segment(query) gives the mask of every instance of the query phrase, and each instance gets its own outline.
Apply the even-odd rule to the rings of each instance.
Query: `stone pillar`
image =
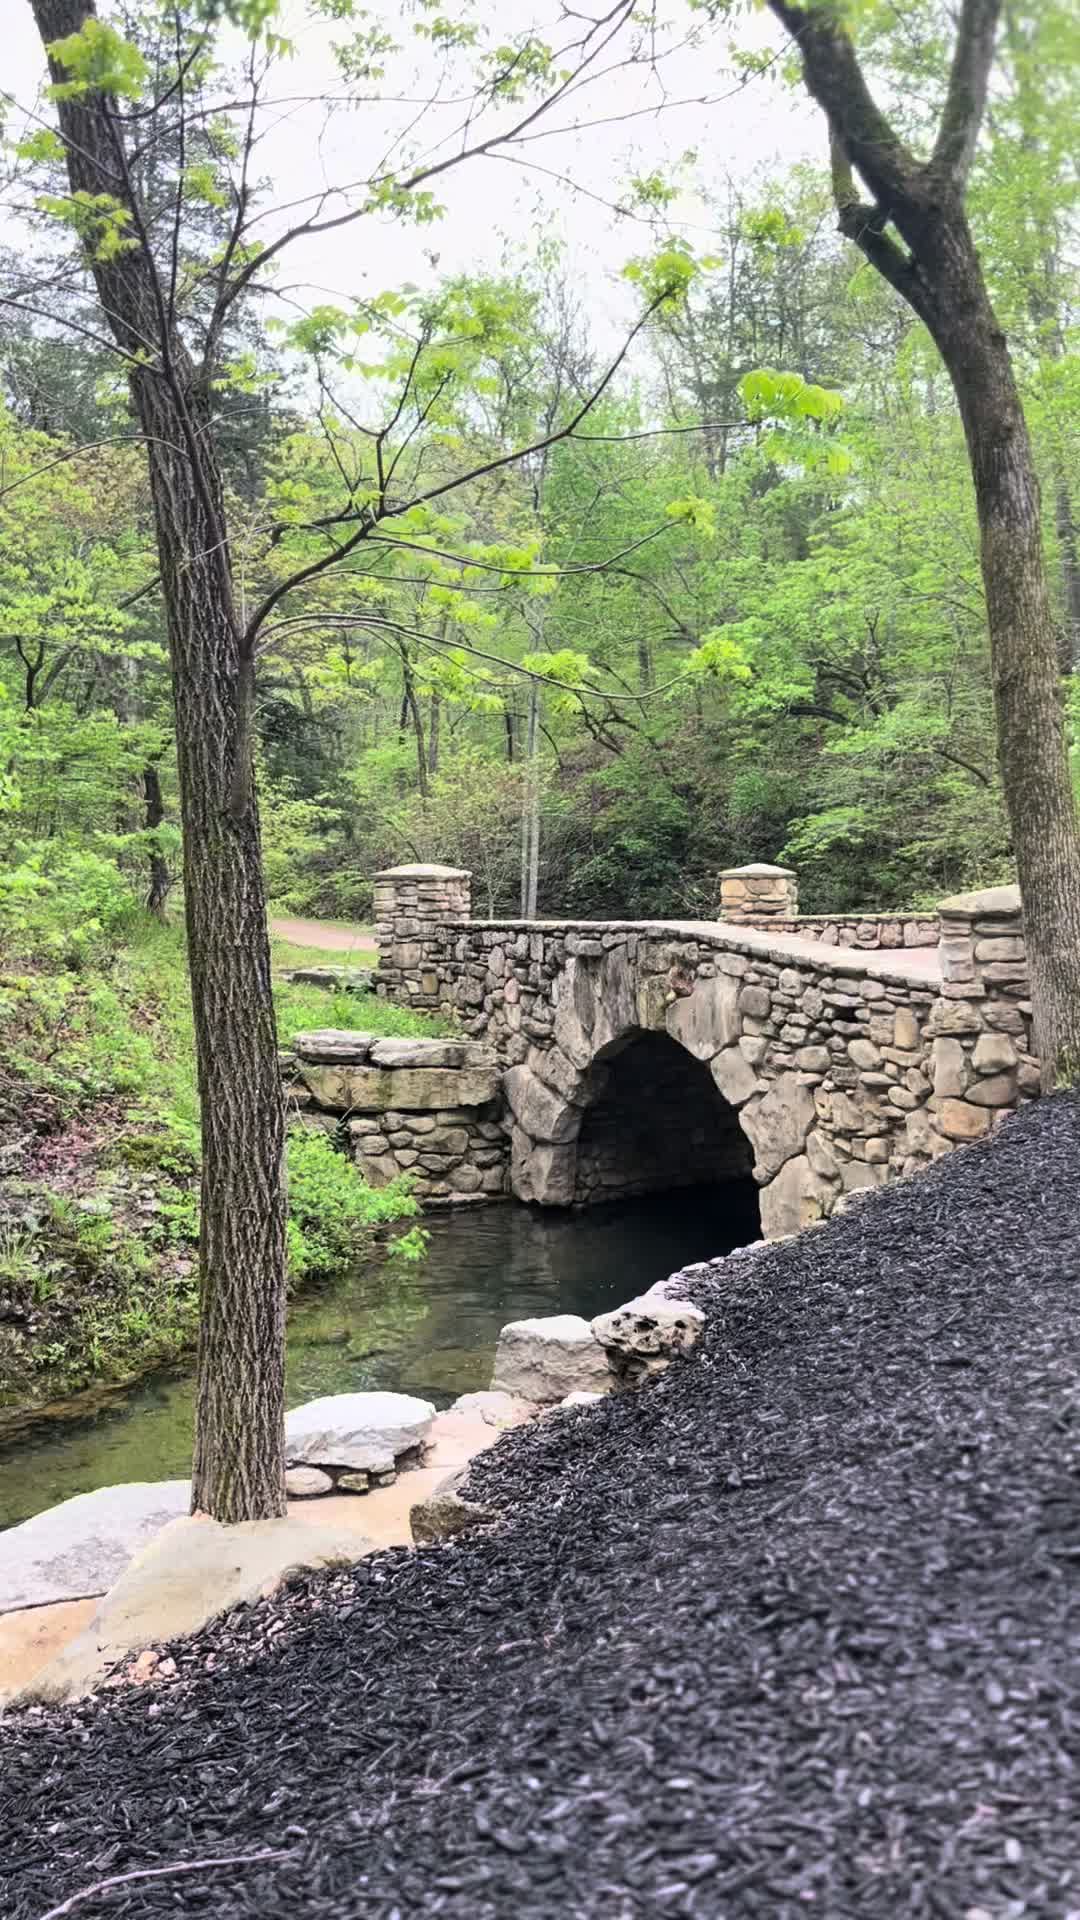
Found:
[[[451,998],[446,988],[446,963],[450,958],[449,929],[471,920],[471,874],[466,870],[435,864],[414,864],[385,870],[375,876],[374,899],[378,961],[377,987],[380,995],[421,1010],[436,1010]]]
[[[930,1104],[936,1124],[947,1140],[958,1142],[979,1138],[991,1129],[999,1115],[1039,1092],[1039,1067],[1031,1051],[1031,1005],[1019,890],[1015,887],[1001,887],[953,897],[940,904],[942,993],[930,1016],[934,1094]]]
[[[758,863],[725,870],[720,874],[720,897],[719,920],[730,923],[761,924],[795,918],[798,913],[797,877],[794,871],[785,867]]]
[[[1004,886],[952,897],[939,904],[940,935],[939,946],[944,996],[955,999],[999,998],[1018,1003],[1028,1001],[1029,987],[1019,888]]]

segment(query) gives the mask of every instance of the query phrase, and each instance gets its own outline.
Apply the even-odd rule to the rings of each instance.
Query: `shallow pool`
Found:
[[[408,1267],[380,1257],[357,1268],[339,1283],[304,1296],[291,1311],[288,1334],[288,1404],[336,1392],[380,1388],[407,1391],[444,1406],[460,1393],[488,1387],[498,1330],[508,1320],[565,1311],[590,1316],[629,1298],[684,1264],[720,1254],[757,1236],[755,1195],[732,1185],[627,1201],[574,1214],[544,1213],[510,1203],[473,1212],[429,1219],[430,1250],[424,1263]],[[0,1455],[0,1526],[10,1525],[79,1492],[124,1481],[162,1479],[186,1474],[190,1464],[194,1377],[186,1372],[155,1376],[86,1418],[35,1426]]]

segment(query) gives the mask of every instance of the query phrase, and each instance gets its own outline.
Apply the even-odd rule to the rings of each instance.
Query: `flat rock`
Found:
[[[396,1458],[423,1445],[435,1416],[434,1406],[413,1396],[389,1392],[361,1392],[323,1397],[292,1410],[285,1419],[286,1462],[290,1467],[301,1465],[356,1469],[378,1473],[394,1470]]]
[[[321,987],[326,989],[365,992],[370,990],[375,977],[375,969],[371,967],[312,966],[285,971],[280,977],[295,984]]]
[[[466,1067],[491,1068],[494,1063],[491,1051],[475,1041],[416,1037],[391,1037],[376,1041],[369,1054],[374,1066],[390,1068],[448,1068],[458,1069]]]
[[[330,1110],[374,1113],[392,1110],[425,1112],[436,1110],[487,1105],[498,1096],[500,1083],[495,1067],[378,1067],[350,1061],[343,1055],[317,1062],[301,1055],[302,1080],[318,1104]]]
[[[33,1517],[4,1533],[0,1562],[0,1614],[32,1606],[101,1595],[110,1588],[134,1556],[165,1525],[188,1512],[191,1486],[187,1479],[153,1483],[126,1483],[82,1494]]]
[[[128,1654],[197,1632],[210,1620],[240,1605],[249,1605],[272,1593],[289,1575],[300,1570],[351,1563],[376,1550],[374,1544],[353,1530],[300,1524],[291,1518],[249,1522],[227,1527],[201,1514],[173,1520],[138,1554],[103,1599],[88,1626],[30,1680],[16,1699],[18,1703],[78,1698],[94,1690]]]
[[[362,1063],[367,1059],[376,1037],[373,1033],[334,1029],[317,1029],[298,1033],[293,1037],[292,1048],[299,1060],[305,1063]]]
[[[573,1391],[610,1391],[614,1383],[604,1349],[598,1344],[588,1323],[581,1316],[567,1315],[525,1319],[504,1326],[499,1335],[492,1386],[496,1391],[503,1391],[540,1405],[560,1401]]]

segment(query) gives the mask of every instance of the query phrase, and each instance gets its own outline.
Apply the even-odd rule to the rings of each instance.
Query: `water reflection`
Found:
[[[683,1264],[718,1254],[757,1236],[756,1195],[737,1186],[684,1191],[559,1216],[510,1204],[429,1221],[431,1244],[427,1261],[414,1268],[373,1260],[335,1285],[298,1301],[290,1316],[288,1350],[289,1405],[334,1392],[387,1388],[415,1393],[440,1405],[489,1383],[497,1331],[508,1320],[557,1312],[592,1315],[637,1293]],[[123,1481],[166,1478],[186,1474],[190,1460],[193,1393],[191,1375],[153,1379],[87,1420],[24,1436],[0,1462],[0,1526],[15,1522],[76,1493]]]

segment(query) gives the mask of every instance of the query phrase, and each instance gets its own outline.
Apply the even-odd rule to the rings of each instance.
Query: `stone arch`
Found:
[[[746,1189],[752,1175],[752,1147],[739,1122],[738,1112],[720,1092],[708,1066],[666,1032],[637,1028],[604,1047],[593,1064],[590,1097],[582,1112],[576,1143],[573,1202],[582,1206],[618,1198],[698,1187],[736,1185]]]
[[[552,1032],[503,1077],[512,1133],[511,1186],[517,1198],[545,1205],[567,1206],[614,1194],[748,1177],[753,1165],[753,1136],[741,1127],[738,1108],[758,1090],[756,1078],[739,1051],[738,979],[723,973],[685,982],[674,972],[675,986],[651,973],[641,976],[628,942],[600,948],[570,957],[554,984]],[[648,1179],[645,1162],[648,1127],[636,1109],[653,1104],[655,1179]],[[659,1151],[661,1134],[669,1144]]]
[[[583,1126],[587,1147],[619,1057],[650,1039],[654,1066],[661,1062],[655,1042],[674,1043],[668,1058],[682,1050],[701,1071],[683,1086],[701,1107],[710,1078],[717,1092],[715,1113],[724,1115],[723,1134],[699,1120],[716,1143],[720,1165],[750,1171],[761,1188],[761,1222],[766,1235],[786,1232],[821,1213],[821,1177],[806,1159],[806,1143],[815,1119],[814,1091],[804,1075],[791,1069],[763,1083],[754,1066],[763,1048],[757,1032],[769,1010],[769,994],[742,982],[747,963],[734,955],[730,972],[722,962],[686,970],[676,946],[662,972],[653,953],[647,969],[637,966],[639,941],[624,938],[609,945],[582,940],[553,983],[554,1020],[504,1078],[512,1135],[511,1187],[518,1198],[544,1205],[568,1206],[585,1199],[579,1153]],[[750,1143],[747,1155],[741,1150],[740,1133]]]

